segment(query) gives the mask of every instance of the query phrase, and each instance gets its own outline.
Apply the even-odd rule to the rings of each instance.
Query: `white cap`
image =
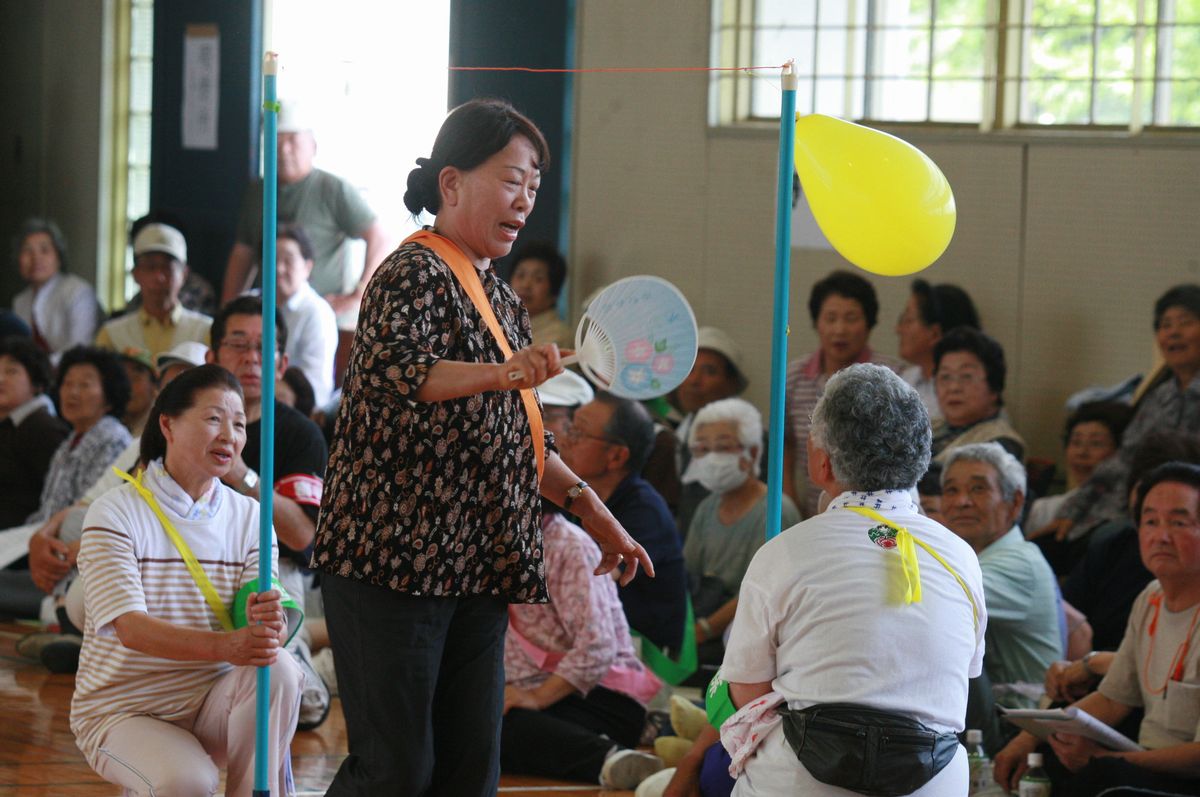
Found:
[[[973,744],[982,743],[983,738],[982,731],[978,729],[970,729],[966,731],[966,740],[968,744]]]
[[[590,384],[584,378],[569,370],[547,380],[536,389],[543,404],[548,406],[577,407],[592,401],[594,397],[594,392]]]
[[[159,252],[167,254],[182,263],[187,263],[187,249],[184,237],[180,231],[173,227],[162,223],[151,223],[142,228],[135,237],[133,244],[133,250],[135,258],[145,253]]]
[[[1027,763],[1030,768],[1039,767],[1043,766],[1043,753],[1034,752],[1027,755]]]
[[[160,371],[175,363],[184,363],[193,366],[203,365],[209,348],[201,343],[194,341],[185,341],[178,344],[169,351],[160,353],[155,360]]]
[[[308,105],[302,101],[290,97],[290,99],[280,99],[280,107],[277,117],[277,133],[294,133],[307,131],[311,132],[314,128],[314,123]]]

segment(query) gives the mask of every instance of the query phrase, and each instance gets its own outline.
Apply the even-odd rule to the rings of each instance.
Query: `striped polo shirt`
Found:
[[[106,730],[128,716],[145,715],[171,722],[195,716],[215,680],[233,667],[226,662],[178,661],[154,657],[123,646],[116,633],[113,621],[130,612],[142,612],[177,626],[206,631],[223,629],[157,517],[131,484],[123,484],[95,500],[86,514],[78,563],[85,582],[85,633],[71,712],[71,727],[90,762]],[[240,587],[257,576],[259,503],[214,480],[213,489],[194,504],[165,471],[154,463],[144,482],[193,552],[225,606],[231,606]],[[277,549],[273,544],[272,559],[277,568]]]

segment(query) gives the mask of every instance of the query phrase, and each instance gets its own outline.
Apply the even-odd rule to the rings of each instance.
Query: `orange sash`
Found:
[[[404,243],[416,242],[434,251],[450,268],[464,289],[495,339],[506,358],[511,358],[513,351],[502,330],[484,290],[475,267],[452,241],[430,230],[420,230],[407,238]],[[542,418],[533,389],[522,389],[520,393],[527,413],[536,459],[538,479],[540,483],[544,472],[545,456],[544,428]]]

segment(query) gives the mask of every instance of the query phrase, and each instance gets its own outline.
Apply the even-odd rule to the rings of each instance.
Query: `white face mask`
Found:
[[[741,468],[742,453],[721,453],[713,452],[692,460],[681,478],[684,483],[698,482],[711,493],[722,494],[739,487],[749,478],[749,473]]]

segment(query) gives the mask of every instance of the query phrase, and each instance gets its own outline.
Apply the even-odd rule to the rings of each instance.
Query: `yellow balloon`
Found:
[[[814,114],[801,117],[796,124],[795,163],[805,195],[822,232],[841,255],[864,270],[891,277],[914,273],[931,265],[945,250],[953,235],[957,213],[951,187],[938,167],[925,154],[907,142],[880,131],[824,115]]]

